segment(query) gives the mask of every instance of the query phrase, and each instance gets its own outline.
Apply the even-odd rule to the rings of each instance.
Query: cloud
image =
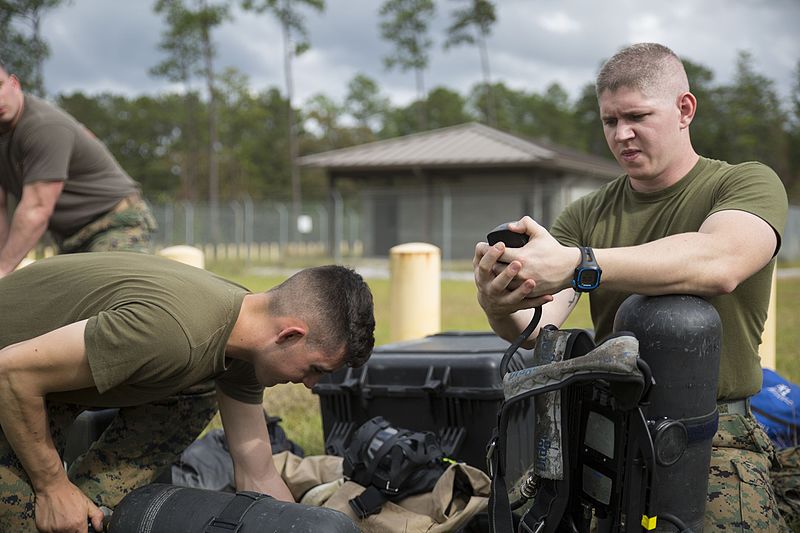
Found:
[[[631,42],[656,42],[663,43],[667,41],[669,37],[668,32],[666,32],[662,25],[662,18],[654,14],[649,13],[645,13],[632,18],[629,24],[629,34]]]
[[[582,28],[582,24],[577,20],[560,11],[553,13],[547,13],[538,18],[538,22],[541,27],[550,32],[560,34],[575,34]]]
[[[644,40],[661,41],[679,54],[711,69],[720,84],[731,80],[739,50],[749,50],[758,72],[775,81],[780,95],[788,96],[800,55],[796,24],[800,17],[800,3],[795,0],[705,0],[674,0],[668,3],[654,0],[608,0],[600,3],[577,0],[497,0],[498,20],[488,41],[492,79],[522,90],[539,91],[556,80],[574,97],[586,83],[591,83],[602,61],[626,44]],[[53,53],[45,65],[45,81],[51,94],[79,90],[91,93],[109,91],[132,95],[170,90],[169,82],[150,76],[147,71],[164,57],[157,48],[165,24],[152,10],[152,2],[83,0],[62,5],[45,16],[43,30]],[[382,59],[393,46],[380,38],[378,10],[383,0],[327,0],[325,13],[303,10],[310,34],[311,50],[293,63],[297,101],[321,92],[340,102],[345,95],[347,82],[359,72],[378,80],[382,90],[400,105],[417,97],[413,72],[386,71]],[[284,92],[283,51],[280,27],[268,14],[243,13],[237,9],[232,20],[213,33],[218,48],[217,71],[231,66],[248,75],[256,91],[275,86]],[[442,50],[445,31],[456,2],[437,2],[437,13],[429,22],[434,44],[425,78],[427,88],[444,85],[464,94],[483,78],[477,51],[471,45]]]

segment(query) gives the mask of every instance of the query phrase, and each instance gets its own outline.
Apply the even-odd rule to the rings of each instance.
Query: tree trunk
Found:
[[[34,76],[33,82],[34,92],[37,96],[44,97],[45,93],[43,78],[43,63],[45,54],[44,52],[45,46],[41,38],[40,15],[37,9],[31,15],[32,35],[33,41],[36,51],[33,68]]]
[[[293,107],[293,89],[292,62],[293,54],[291,37],[289,28],[283,23],[284,51],[284,67],[287,96],[287,109],[289,152],[289,160],[291,181],[292,209],[292,219],[290,223],[290,236],[295,237],[297,220],[300,213],[302,198],[299,170],[297,166],[298,146],[297,132]]]
[[[218,136],[218,127],[217,106],[213,62],[213,50],[209,33],[206,27],[203,31],[203,53],[205,62],[207,87],[209,95],[209,161],[209,205],[211,213],[211,228],[213,241],[218,243],[221,237],[219,218],[219,182],[218,147],[219,143]]]
[[[187,83],[186,90],[187,92],[184,98],[186,117],[184,123],[185,129],[185,143],[186,162],[185,167],[182,173],[183,177],[183,198],[193,202],[197,200],[196,186],[198,166],[197,131],[196,115],[197,111],[196,103]]]
[[[496,113],[496,109],[491,81],[488,53],[485,36],[481,31],[478,31],[478,46],[479,50],[484,83],[486,94],[486,118],[489,125],[493,127],[497,126]]]
[[[424,82],[424,74],[422,68],[416,68],[415,73],[418,99],[417,112],[418,127],[420,131],[426,131],[428,128],[427,103]]]

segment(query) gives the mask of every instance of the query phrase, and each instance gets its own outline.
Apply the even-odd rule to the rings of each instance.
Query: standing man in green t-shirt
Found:
[[[120,166],[105,146],[86,128],[58,107],[34,96],[23,93],[20,81],[15,75],[7,73],[0,59],[0,278],[12,272],[48,229],[62,253],[120,250],[148,251],[151,233],[156,229],[155,220],[141,196],[139,186]],[[14,196],[18,203],[9,221],[8,195]]]
[[[64,255],[38,261],[0,280],[0,407],[0,531],[20,533],[39,531],[87,532],[87,516],[98,530],[102,519],[97,504],[113,508],[126,493],[155,479],[160,472],[153,468],[154,458],[142,454],[159,454],[161,465],[170,465],[180,452],[165,442],[174,426],[190,425],[191,410],[177,403],[165,410],[161,402],[198,383],[214,379],[221,417],[233,462],[236,489],[267,493],[281,500],[294,500],[274,466],[262,404],[264,387],[289,382],[312,386],[324,375],[345,366],[363,365],[372,353],[375,325],[372,294],[360,275],[342,266],[323,266],[303,270],[265,293],[254,293],[201,269],[156,256],[135,253],[115,252]],[[64,430],[75,414],[88,407],[120,407],[117,416],[90,449],[64,470],[61,460],[66,438]],[[143,436],[140,421],[147,414],[157,418]],[[145,452],[139,444],[144,440],[152,445]]]
[[[581,292],[589,292],[592,318],[598,340],[611,333],[617,307],[631,294],[658,295],[680,293],[701,296],[713,304],[722,318],[723,332],[718,399],[721,417],[713,445],[705,523],[706,530],[785,531],[769,482],[770,443],[750,414],[748,398],[760,390],[761,378],[758,350],[769,301],[771,279],[788,211],[786,193],[776,173],[760,163],[729,164],[698,156],[688,133],[698,105],[680,59],[667,47],[646,42],[624,48],[604,64],[597,78],[596,89],[607,144],[626,174],[566,207],[549,232],[527,216],[512,225],[512,230],[529,235],[529,244],[517,249],[478,243],[474,259],[478,298],[494,330],[509,341],[517,337],[530,321],[534,307],[543,305],[541,324],[561,325],[575,306]],[[594,279],[576,280],[576,268],[593,258],[601,270],[599,286],[594,287]],[[527,342],[533,345],[538,329]]]

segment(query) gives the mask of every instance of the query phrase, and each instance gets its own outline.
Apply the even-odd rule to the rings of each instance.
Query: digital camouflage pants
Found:
[[[781,449],[777,452],[779,465],[771,471],[773,490],[774,488],[781,513],[789,529],[796,533],[800,533],[800,447],[794,446]]]
[[[151,245],[151,235],[158,227],[148,206],[143,199],[124,199],[120,206],[95,220],[59,243],[59,253],[99,252],[104,251],[118,251],[149,252]]]
[[[752,417],[735,414],[720,414],[718,430],[713,440],[706,511],[703,533],[723,532],[730,533],[747,532],[784,533],[790,531],[781,516],[770,478],[770,468],[774,458],[774,449],[770,440]]]
[[[97,504],[112,508],[130,491],[154,480],[163,470],[171,465],[182,451],[200,434],[217,410],[214,388],[204,386],[204,390],[196,389],[145,405],[121,408],[108,427],[83,455],[79,456],[68,468],[68,478]],[[18,533],[35,532],[34,519],[34,494],[25,471],[2,433],[0,433],[0,532]],[[82,408],[74,405],[59,403],[47,403],[50,430],[57,450],[63,456],[69,427]]]

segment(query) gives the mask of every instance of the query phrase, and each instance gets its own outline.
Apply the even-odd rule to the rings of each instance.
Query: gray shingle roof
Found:
[[[364,169],[410,167],[530,166],[548,166],[601,174],[616,175],[620,170],[616,163],[598,157],[527,140],[478,123],[469,123],[459,125],[302,157],[298,160],[301,166],[335,169]]]

